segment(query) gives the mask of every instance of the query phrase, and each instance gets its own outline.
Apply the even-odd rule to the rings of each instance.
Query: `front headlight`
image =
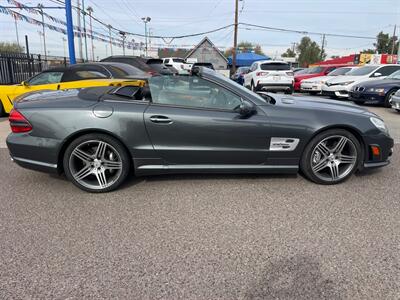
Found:
[[[375,117],[370,117],[370,121],[374,124],[374,126],[383,131],[387,133],[388,131],[388,130],[383,120],[380,119]]]
[[[339,85],[348,85],[354,83],[354,81],[349,81],[345,82],[339,83]]]
[[[369,87],[368,92],[372,92],[383,93],[384,92],[384,88],[370,88]]]

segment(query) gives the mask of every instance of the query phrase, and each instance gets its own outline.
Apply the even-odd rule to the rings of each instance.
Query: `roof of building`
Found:
[[[218,48],[212,43],[210,39],[206,36],[191,50],[189,52],[186,56],[185,58],[187,59],[189,57],[203,44],[206,42],[209,42],[214,50],[226,61],[228,62],[228,60]]]

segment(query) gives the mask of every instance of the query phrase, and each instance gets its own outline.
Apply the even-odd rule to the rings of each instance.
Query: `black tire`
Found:
[[[253,81],[251,81],[251,90],[256,93],[258,90],[257,86],[255,86]]]
[[[6,115],[2,102],[0,100],[0,117],[5,117]]]
[[[66,149],[63,159],[63,167],[67,178],[75,185],[81,189],[88,192],[96,193],[109,192],[118,188],[124,181],[127,177],[130,171],[131,161],[130,157],[124,147],[119,141],[112,137],[108,135],[99,133],[94,133],[81,136],[71,142]],[[116,151],[119,156],[119,161],[122,165],[118,167],[118,176],[111,185],[102,188],[100,184],[100,188],[91,188],[82,184],[74,178],[71,168],[72,168],[71,161],[72,152],[79,146],[90,141],[94,141],[105,142],[109,147],[109,151]],[[109,175],[114,170],[108,170]],[[92,176],[92,179],[94,175],[89,175],[86,177]],[[100,178],[98,180],[100,183]],[[92,180],[95,182],[97,180]]]
[[[393,89],[389,91],[385,97],[384,103],[384,107],[389,108],[391,108],[391,105],[390,100],[393,95],[397,92],[397,89]]]
[[[294,90],[293,85],[289,90],[285,91],[285,94],[293,94]]]
[[[309,93],[309,94],[314,96],[318,94],[318,92],[312,91],[311,91],[307,93]]]
[[[365,105],[365,102],[363,101],[353,101],[355,104],[360,105]]]
[[[331,129],[320,133],[313,138],[308,144],[305,148],[300,162],[300,169],[305,176],[305,177],[314,182],[319,184],[328,185],[337,184],[343,182],[349,178],[355,172],[360,168],[363,161],[363,151],[361,147],[360,143],[356,137],[351,133],[346,130],[340,129]],[[351,170],[347,170],[342,178],[335,180],[326,180],[322,179],[316,175],[312,169],[311,157],[316,147],[320,142],[325,140],[330,137],[334,137],[339,136],[345,137],[353,143],[356,156],[354,163]]]

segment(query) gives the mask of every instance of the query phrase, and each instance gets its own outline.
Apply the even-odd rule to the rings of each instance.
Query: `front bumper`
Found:
[[[391,101],[392,108],[397,109],[395,110],[400,110],[400,96],[394,95],[393,94]]]
[[[50,173],[59,173],[58,158],[58,153],[61,146],[61,141],[53,139],[32,136],[28,133],[11,133],[7,138],[6,142],[12,160],[22,167],[38,171]]]
[[[394,140],[388,135],[382,132],[381,134],[375,135],[368,135],[362,136],[365,144],[364,154],[365,153],[363,168],[374,168],[386,166],[390,163],[390,158],[393,154]],[[372,152],[372,147],[378,147],[380,150],[378,155],[374,155],[373,150]]]
[[[313,92],[317,93],[321,92],[322,88],[322,85],[320,83],[302,82],[300,88],[301,92]]]
[[[385,95],[380,95],[379,93],[369,92],[359,92],[351,91],[349,94],[349,99],[357,103],[375,104],[379,104],[384,103],[385,99]]]
[[[322,88],[322,95],[331,96],[339,98],[348,98],[349,96],[349,91],[350,87],[348,87],[341,85],[335,85],[331,86],[323,85]]]

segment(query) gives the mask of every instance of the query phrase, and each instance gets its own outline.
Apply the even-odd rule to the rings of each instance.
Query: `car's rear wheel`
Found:
[[[340,129],[332,129],[321,133],[312,139],[305,149],[300,163],[300,167],[305,176],[312,181],[321,184],[336,184],[344,181],[350,177],[358,168],[362,159],[362,152],[360,144],[356,137],[348,131]]]
[[[64,155],[63,164],[65,173],[68,179],[81,189],[86,191],[99,193],[100,192],[108,192],[117,188],[126,178],[129,173],[130,165],[130,161],[129,156],[121,143],[114,138],[104,134],[99,134],[88,134],[80,137],[73,141],[67,148]]]
[[[255,86],[253,81],[251,81],[251,89],[254,93],[255,92],[257,91],[257,87]]]
[[[390,108],[391,107],[392,99],[393,95],[398,91],[396,90],[392,90],[388,92],[386,96],[384,101],[384,105],[386,108]]]

